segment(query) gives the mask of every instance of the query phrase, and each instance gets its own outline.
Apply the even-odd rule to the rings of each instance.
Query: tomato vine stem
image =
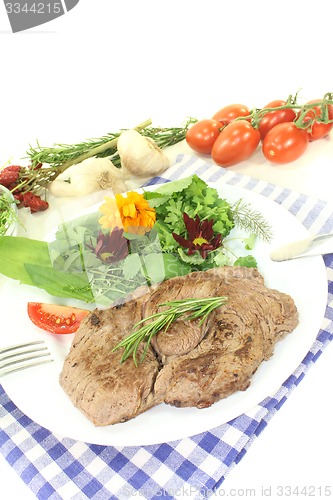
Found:
[[[269,113],[287,109],[292,109],[298,112],[294,121],[294,122],[297,127],[303,129],[311,129],[312,125],[315,121],[326,124],[332,123],[333,121],[329,116],[329,106],[333,106],[333,92],[327,92],[321,100],[316,101],[302,105],[297,102],[297,93],[295,96],[289,95],[285,105],[275,107],[253,108],[248,116],[242,116],[235,119],[235,121],[246,120],[251,120],[251,123],[254,128],[258,128],[261,121],[264,116]],[[322,110],[319,116],[316,110],[318,107]]]

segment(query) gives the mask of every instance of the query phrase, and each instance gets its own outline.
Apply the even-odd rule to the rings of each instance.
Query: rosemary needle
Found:
[[[141,342],[145,342],[145,347],[140,362],[142,362],[147,353],[152,337],[162,330],[167,331],[171,324],[186,313],[191,313],[184,319],[189,320],[201,318],[200,323],[201,325],[209,314],[216,308],[221,306],[226,303],[228,297],[222,296],[217,297],[205,298],[202,299],[194,298],[170,301],[160,304],[160,306],[166,306],[169,308],[149,316],[136,323],[131,334],[121,341],[113,350],[113,352],[121,348],[125,349],[124,350],[121,360],[122,363],[132,355],[135,365],[138,366],[137,355],[138,348]]]

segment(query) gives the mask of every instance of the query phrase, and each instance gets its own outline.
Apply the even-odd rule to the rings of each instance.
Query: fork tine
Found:
[[[53,361],[53,359],[49,358],[50,354],[48,351],[47,346],[41,346],[41,344],[45,344],[43,340],[36,341],[13,345],[0,349],[0,377],[9,373],[10,373]],[[48,359],[37,360],[37,358],[45,358],[48,356]],[[3,354],[7,354],[4,357]]]
[[[16,350],[18,351],[14,353],[9,355],[3,356],[0,353],[0,366],[2,362],[9,359],[15,358],[21,355],[25,355],[34,353],[38,353],[42,351],[47,351],[47,347],[39,347],[41,348],[37,348],[25,350]]]
[[[4,353],[9,352],[16,349],[21,348],[29,347],[35,345],[40,344],[44,344],[44,341],[42,340],[38,341],[34,341],[26,343],[18,344],[10,346],[4,348],[0,348],[0,354]]]
[[[38,358],[47,356],[51,356],[49,352],[45,353],[37,354],[36,355],[25,357],[18,358],[9,362],[5,363],[0,363],[0,369],[5,368],[9,366],[27,361],[29,361]]]
[[[8,374],[22,370],[44,364],[48,363],[53,361],[53,359],[46,359],[48,360],[37,361],[33,363],[29,363],[28,365],[24,365],[15,367],[13,367],[4,371],[0,371],[0,377],[4,376]]]

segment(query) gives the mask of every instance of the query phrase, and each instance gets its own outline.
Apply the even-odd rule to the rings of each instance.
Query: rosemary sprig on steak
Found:
[[[124,352],[121,361],[122,363],[132,355],[135,365],[138,366],[137,355],[138,348],[141,342],[145,342],[145,347],[140,360],[141,363],[145,357],[152,338],[156,334],[161,331],[166,331],[174,321],[188,313],[190,313],[184,319],[189,320],[201,318],[200,325],[213,310],[221,306],[227,302],[227,297],[221,296],[200,299],[194,298],[170,301],[160,304],[159,307],[166,306],[169,308],[147,317],[136,323],[133,328],[133,332],[116,346],[113,351],[123,348]]]

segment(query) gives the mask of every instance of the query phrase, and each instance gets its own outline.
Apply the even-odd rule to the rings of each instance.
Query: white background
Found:
[[[331,18],[333,14],[332,0],[303,1],[224,0],[140,0],[80,0],[79,4],[67,14],[45,25],[22,33],[12,34],[3,3],[0,4],[0,166],[10,158],[20,159],[30,144],[51,145],[56,142],[72,142],[133,126],[150,117],[155,125],[178,126],[189,116],[200,118],[210,117],[225,104],[240,102],[252,107],[261,107],[273,99],[282,99],[297,92],[304,101],[319,97],[333,89]],[[232,488],[256,488],[258,498],[264,486],[332,486],[331,450],[333,445],[331,400],[332,396],[333,353],[331,345],[322,356],[235,469],[231,471],[223,485],[226,492]],[[299,161],[280,167],[269,165],[258,151],[249,162],[232,167],[236,171],[245,173],[327,199],[332,199],[333,171],[333,142],[331,138],[310,145],[309,149]],[[0,456],[1,498],[35,498]]]

